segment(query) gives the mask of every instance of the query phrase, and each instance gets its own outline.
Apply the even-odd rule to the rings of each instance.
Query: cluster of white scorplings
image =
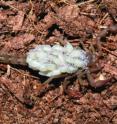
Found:
[[[64,47],[59,45],[49,46],[51,45],[40,45],[38,46],[34,49],[32,49],[28,52],[26,62],[28,63],[29,67],[33,69],[34,70],[38,70],[40,75],[48,76],[49,77],[61,74],[62,73],[72,73],[76,71],[81,68],[86,68],[87,64],[88,66],[89,60],[87,56],[87,53],[83,50],[76,48],[75,48],[69,43],[67,43]]]

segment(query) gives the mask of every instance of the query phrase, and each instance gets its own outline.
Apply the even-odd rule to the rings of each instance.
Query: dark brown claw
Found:
[[[91,75],[90,76],[90,72],[86,72],[86,75],[89,83],[91,87],[98,88],[103,86],[107,84],[112,78],[112,77],[109,78],[105,80],[99,80],[95,82]]]

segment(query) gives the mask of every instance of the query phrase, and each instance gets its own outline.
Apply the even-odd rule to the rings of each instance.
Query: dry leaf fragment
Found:
[[[10,40],[6,43],[5,47],[8,49],[10,48],[11,49],[15,49],[16,50],[24,48],[26,44],[28,44],[35,39],[34,35],[26,33],[26,34],[21,35],[17,36]]]
[[[13,31],[16,31],[21,30],[22,24],[23,24],[24,16],[24,12],[20,11],[19,10],[18,14],[14,19],[13,27]]]
[[[117,76],[117,68],[108,64],[105,64],[104,70],[107,72],[112,74],[113,75]]]

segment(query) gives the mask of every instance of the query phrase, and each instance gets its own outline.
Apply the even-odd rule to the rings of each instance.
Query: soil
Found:
[[[0,124],[117,124],[117,0],[1,0],[0,3]],[[73,74],[64,74],[57,77],[48,78],[40,75],[37,72],[30,69],[25,61],[27,52],[31,49],[40,44],[47,44],[51,45],[58,44],[64,45],[69,42],[75,47],[79,47],[86,50],[91,56],[91,62],[87,69],[82,71],[80,70]]]

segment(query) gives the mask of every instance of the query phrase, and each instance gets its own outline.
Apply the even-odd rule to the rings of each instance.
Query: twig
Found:
[[[24,73],[17,69],[11,66],[10,67],[11,69],[19,73],[24,76],[29,77],[36,79],[38,79],[40,78],[29,74]]]
[[[117,54],[116,54],[112,52],[106,48],[102,46],[101,47],[101,48],[110,54],[115,56],[116,58],[117,56]]]
[[[107,12],[100,21],[99,24],[103,24],[102,23],[104,20],[109,14]]]
[[[23,101],[16,96],[9,88],[6,84],[9,83],[10,80],[8,80],[4,77],[2,77],[0,78],[1,84],[2,85],[8,90],[8,94],[9,92],[17,101],[23,105],[25,104],[24,101]]]
[[[99,16],[99,14],[92,13],[80,12],[81,15],[90,16]]]
[[[79,6],[86,4],[88,4],[94,2],[96,0],[91,0],[83,2],[76,4]]]
[[[102,38],[105,38],[108,34],[113,33],[117,33],[117,24],[113,25],[112,25],[100,32],[101,33],[97,36],[96,41],[99,52],[100,56],[102,52],[102,47],[101,42]]]
[[[19,11],[17,8],[7,3],[6,1],[2,0],[1,1],[5,6],[9,6],[10,8],[14,10]]]

